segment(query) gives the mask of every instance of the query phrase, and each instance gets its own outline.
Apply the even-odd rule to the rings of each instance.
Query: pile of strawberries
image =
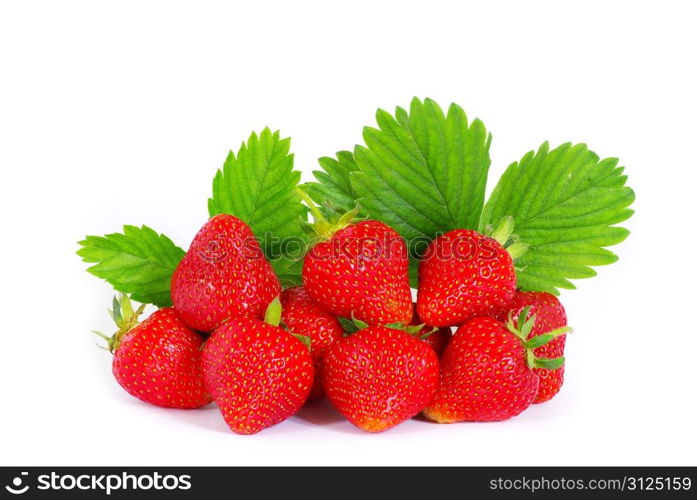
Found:
[[[517,291],[513,255],[517,250],[510,219],[487,235],[470,230],[453,230],[431,241],[419,265],[419,286],[415,305],[409,282],[407,245],[399,234],[380,221],[345,218],[315,222],[316,236],[303,258],[302,286],[283,289],[248,225],[232,215],[216,215],[202,227],[171,278],[172,307],[162,308],[138,324],[143,307],[134,310],[127,295],[115,300],[113,315],[120,329],[106,341],[113,354],[113,373],[120,385],[133,396],[154,405],[176,408],[197,408],[215,401],[231,430],[250,435],[293,416],[307,401],[327,396],[333,407],[353,424],[371,433],[386,430],[420,413],[433,422],[497,421],[515,417],[531,405],[551,399],[562,387],[565,334],[569,332],[564,309],[555,297],[547,293]]]

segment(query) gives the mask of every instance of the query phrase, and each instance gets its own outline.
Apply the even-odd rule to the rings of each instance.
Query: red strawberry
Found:
[[[379,432],[390,428],[416,415],[431,401],[437,388],[439,379],[437,354],[425,343],[404,331],[378,326],[370,326],[353,334],[339,342],[334,343],[326,352],[323,364],[323,381],[328,398],[336,409],[357,427],[370,432]]]
[[[349,225],[336,231],[324,241],[317,243],[305,257],[303,271],[303,282],[308,295],[316,302],[335,315],[362,320],[371,325],[382,325],[395,323],[408,324],[412,316],[412,305],[408,274],[408,261],[406,244],[399,234],[382,222],[370,220]]]
[[[471,230],[459,229],[447,233],[437,238],[429,245],[419,266],[419,288],[417,302],[417,311],[422,320],[427,324],[440,327],[458,325],[476,316],[483,316],[495,314],[509,303],[515,293],[516,279],[512,257],[497,240]]]
[[[309,337],[311,345],[311,355],[315,371],[315,379],[309,399],[321,399],[324,395],[324,390],[322,385],[320,373],[321,361],[325,351],[332,343],[343,338],[343,330],[338,320],[324,309],[311,300],[303,287],[293,287],[283,291],[280,298],[282,306],[282,321],[289,331]]]
[[[424,327],[425,336],[421,339],[432,348],[437,355],[439,355],[443,352],[450,340],[452,333],[449,328],[439,328],[429,333],[434,327]]]
[[[144,305],[134,312],[129,297],[123,294],[121,301],[115,298],[112,315],[120,330],[111,338],[98,334],[107,340],[109,350],[114,353],[112,371],[117,381],[129,394],[146,402],[160,406],[174,408],[196,408],[209,404],[211,399],[204,387],[200,350],[203,340],[200,335],[190,329],[181,321],[173,308],[164,308],[158,310],[138,325],[138,316],[142,313]]]
[[[312,361],[308,348],[297,338],[277,326],[280,315],[280,303],[276,300],[269,307],[267,318],[272,324],[249,318],[230,319],[221,325],[206,342],[203,353],[204,378],[207,389],[219,407],[227,424],[234,432],[242,434],[253,434],[278,423],[293,415],[305,402],[311,389],[314,377]]]
[[[421,331],[421,339],[432,347],[436,354],[440,355],[447,345],[453,333],[449,327],[436,328],[429,325],[424,325]],[[414,312],[411,324],[413,326],[417,326],[423,324],[416,310],[416,304],[414,304]]]
[[[482,317],[474,318],[458,329],[441,357],[441,375],[440,386],[434,399],[423,412],[427,418],[442,423],[465,421],[496,421],[508,419],[519,414],[531,405],[539,389],[539,378],[532,368],[538,367],[557,368],[563,364],[563,358],[547,359],[535,358],[532,350],[568,330],[564,329],[530,339],[528,337],[535,320],[525,320],[526,314],[522,314],[515,325],[512,319],[506,324],[492,318]]]
[[[463,421],[488,421],[503,420],[519,414],[530,405],[538,390],[539,380],[526,362],[525,348],[517,337],[506,329],[504,324],[490,318],[479,317],[470,321],[457,330],[441,359],[441,382],[435,400],[423,411],[427,418],[443,423]]]
[[[212,331],[228,318],[249,317],[261,317],[269,304],[281,291],[280,283],[269,263],[265,259],[261,249],[248,225],[234,216],[222,214],[210,219],[197,234],[188,251],[173,274],[171,286],[172,301],[182,319],[192,328],[206,332]]]
[[[535,316],[535,323],[531,333],[531,338],[568,325],[565,311],[562,305],[556,297],[546,292],[527,292],[517,291],[508,309],[499,314],[498,319],[504,322],[511,314],[515,317],[519,316],[524,308],[529,307],[529,317]],[[555,370],[540,368],[534,370],[540,378],[540,388],[533,403],[542,403],[554,397],[563,384],[565,366]],[[547,344],[534,350],[536,356],[547,358],[563,357],[566,335],[560,335]]]
[[[471,320],[457,330],[441,358],[441,381],[439,389],[433,401],[424,411],[427,418],[443,423],[463,421],[490,421],[503,420],[519,414],[531,404],[539,388],[539,379],[527,364],[525,349],[517,336],[508,330],[504,324],[491,318],[480,317]]]

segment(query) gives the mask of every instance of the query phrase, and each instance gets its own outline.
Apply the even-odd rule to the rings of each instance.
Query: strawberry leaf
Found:
[[[371,217],[383,221],[399,232],[408,242],[413,256],[418,254],[437,234],[457,228],[477,228],[484,199],[486,179],[490,163],[489,150],[491,138],[480,119],[469,123],[464,111],[454,103],[450,106],[446,115],[434,101],[427,99],[423,102],[414,97],[409,112],[398,107],[394,116],[382,110],[376,114],[378,128],[366,127],[363,134],[366,146],[356,146],[355,161],[359,169],[350,174],[351,185],[363,210]]]
[[[409,270],[408,268],[409,275],[409,279],[411,288],[418,288],[418,275],[419,261],[413,258],[409,260]]]
[[[159,307],[171,306],[170,289],[171,277],[179,262],[184,255],[184,251],[173,243],[170,239],[146,226],[139,227],[125,225],[122,233],[108,234],[104,236],[88,236],[78,243],[82,246],[76,253],[86,262],[96,264],[88,268],[88,272],[108,282],[118,291],[129,294],[138,302],[154,304]]]
[[[295,286],[300,286],[303,284],[302,279],[302,271],[303,261],[302,257],[296,257],[292,255],[286,255],[270,260],[270,262],[280,281],[283,289]]]
[[[583,144],[564,144],[550,151],[546,141],[536,153],[529,152],[520,161],[509,165],[484,207],[479,227],[480,231],[496,226],[503,217],[510,216],[514,218],[514,232],[521,241],[529,246],[527,252],[516,261],[518,286],[524,290],[546,291],[558,295],[558,288],[576,288],[568,279],[588,278],[597,274],[590,266],[606,265],[616,261],[617,256],[605,248],[621,242],[629,235],[629,231],[614,225],[628,219],[634,211],[628,208],[634,200],[634,191],[625,185],[626,177],[616,158],[601,159]]]
[[[347,212],[354,208],[357,198],[350,181],[350,174],[358,170],[352,153],[347,151],[341,151],[336,154],[337,158],[323,157],[319,159],[319,163],[323,170],[312,172],[318,182],[311,182],[304,184],[303,188],[315,202],[321,205],[331,204],[339,210]]]
[[[307,209],[294,191],[300,179],[300,172],[293,169],[293,155],[289,153],[290,138],[281,139],[279,132],[272,133],[267,127],[259,135],[252,133],[248,141],[242,145],[237,154],[230,152],[222,169],[218,170],[213,181],[213,194],[208,203],[210,217],[222,213],[234,215],[249,224],[258,239],[265,254],[278,273],[290,274],[294,280],[299,276],[298,265],[292,266],[287,261],[288,247],[297,248],[307,240],[300,228],[300,220],[307,220]]]

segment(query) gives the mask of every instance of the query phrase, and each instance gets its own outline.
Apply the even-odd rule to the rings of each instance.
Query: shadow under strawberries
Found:
[[[292,418],[301,422],[313,425],[326,425],[347,424],[347,427],[353,428],[331,405],[326,398],[317,401],[311,401],[306,403]]]

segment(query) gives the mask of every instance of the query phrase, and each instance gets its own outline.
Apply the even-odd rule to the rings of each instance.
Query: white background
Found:
[[[384,2],[332,2],[3,2],[0,8],[0,173],[1,235],[0,454],[1,464],[483,464],[696,464],[695,358],[697,354],[694,249],[697,116],[695,61],[697,39],[691,2]],[[83,235],[115,232],[125,223],[150,225],[186,247],[205,218],[211,179],[229,150],[266,125],[292,137],[297,166],[308,181],[319,157],[360,143],[362,126],[374,124],[374,110],[408,104],[413,95],[461,104],[471,118],[479,117],[493,133],[491,186],[506,166],[545,140],[585,142],[602,157],[619,156],[637,195],[629,240],[614,248],[621,260],[561,296],[576,332],[567,342],[567,383],[557,398],[504,423],[440,425],[411,421],[378,436],[358,431],[322,404],[250,438],[229,432],[214,405],[200,411],[171,411],[148,406],[122,392],[110,375],[110,355],[96,347],[90,329],[111,330],[106,310],[113,292],[90,274],[74,252]]]

